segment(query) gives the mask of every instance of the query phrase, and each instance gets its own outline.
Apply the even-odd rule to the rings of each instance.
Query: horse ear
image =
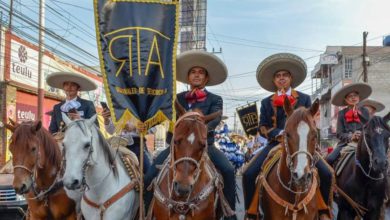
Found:
[[[33,133],[37,132],[38,131],[42,128],[42,123],[40,119],[39,121],[37,121],[33,124],[32,128],[31,128]]]
[[[17,127],[19,124],[11,119],[12,118],[8,118],[9,122],[12,126]]]
[[[287,96],[286,97],[284,100],[284,110],[288,118],[293,112],[293,108]]]
[[[389,124],[388,123],[390,119],[390,112],[386,114],[383,118],[383,119],[385,123],[385,124]]]
[[[61,112],[62,118],[66,125],[68,125],[73,121],[71,120],[70,120],[68,116],[63,112]]]
[[[311,104],[310,111],[312,116],[316,115],[317,111],[318,113],[319,107],[319,99],[316,99],[312,105]]]
[[[14,132],[16,128],[17,127],[13,125],[9,123],[10,124],[5,124],[5,127],[12,132]]]
[[[220,110],[218,111],[205,116],[204,117],[205,122],[207,123],[212,120],[218,117],[221,117],[222,115],[222,111]]]
[[[91,118],[87,119],[86,124],[90,127],[95,124],[96,118],[97,118],[97,114],[94,114]]]
[[[186,111],[184,107],[179,103],[178,99],[176,99],[175,102],[175,107],[177,115],[177,118],[179,118],[186,113]]]

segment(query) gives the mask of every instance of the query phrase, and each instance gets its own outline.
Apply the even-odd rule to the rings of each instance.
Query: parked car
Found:
[[[11,161],[9,161],[4,167],[0,169],[0,220],[21,220],[26,219],[27,206],[27,202],[25,198],[21,195],[16,194],[16,193],[12,186],[13,179],[14,177],[12,172],[13,172]]]

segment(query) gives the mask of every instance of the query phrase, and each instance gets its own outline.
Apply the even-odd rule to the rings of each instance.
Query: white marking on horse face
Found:
[[[307,152],[307,144],[308,136],[310,129],[309,125],[305,122],[301,121],[298,126],[297,133],[298,131],[299,139],[299,151],[302,152]],[[307,155],[303,153],[299,153],[297,156],[297,165],[295,171],[298,175],[298,179],[302,178],[305,172],[305,168],[307,165],[308,164]]]
[[[380,127],[376,127],[375,129],[376,133],[380,135],[381,133],[382,135],[383,130],[384,129]]]
[[[192,145],[193,144],[195,140],[195,136],[193,132],[188,136],[187,141],[188,139],[188,143],[189,141]]]

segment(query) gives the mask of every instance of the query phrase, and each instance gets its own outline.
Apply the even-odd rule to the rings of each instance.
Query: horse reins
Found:
[[[38,168],[43,168],[41,165],[41,158],[40,149],[41,147],[39,143],[36,151],[37,157],[37,158],[34,165],[33,170],[32,170],[27,167],[23,165],[15,165],[13,166],[13,170],[17,169],[17,168],[26,170],[30,175],[30,177],[32,181],[32,186],[31,186],[35,196],[30,198],[26,197],[27,200],[37,200],[35,199],[41,200],[46,199],[45,202],[46,207],[48,205],[47,198],[42,198],[54,190],[58,185],[60,177],[60,171],[62,168],[62,161],[60,167],[60,168],[57,172],[56,177],[53,181],[53,182],[49,187],[48,189],[40,191],[36,189],[38,188],[36,181],[38,173]]]
[[[286,158],[286,164],[290,172],[290,179],[289,184],[290,186],[287,186],[282,180],[280,174],[280,162],[278,162],[277,173],[278,180],[284,189],[294,194],[301,194],[305,193],[310,189],[306,186],[310,185],[307,182],[305,185],[305,190],[303,191],[296,191],[292,189],[291,184],[292,186],[292,176],[294,168],[293,167],[293,159],[300,154],[304,154],[309,157],[310,163],[311,161],[310,168],[310,173],[312,177],[313,173],[313,172],[315,165],[318,161],[320,159],[318,154],[314,152],[314,155],[307,151],[297,151],[292,154],[290,152],[288,146],[288,142],[287,135],[284,131],[283,137],[284,141],[283,146],[285,149],[287,155]],[[316,146],[316,150],[318,146],[318,144],[317,143]]]
[[[360,169],[366,177],[372,180],[376,181],[384,179],[384,175],[382,172],[379,177],[373,177],[371,176],[372,166],[373,166],[372,163],[373,159],[372,158],[372,152],[368,144],[365,136],[364,127],[362,127],[363,139],[363,141],[365,145],[367,152],[369,156],[369,170],[367,173],[365,170],[357,157],[357,153],[355,153],[355,163]]]
[[[155,183],[155,189],[154,194],[157,199],[169,209],[170,214],[172,210],[179,215],[179,219],[184,220],[187,213],[191,210],[193,216],[195,210],[199,209],[198,205],[202,201],[206,199],[214,190],[214,188],[220,186],[221,180],[218,175],[213,175],[210,173],[214,170],[211,168],[206,166],[206,170],[210,177],[210,180],[202,190],[198,193],[191,199],[190,199],[193,192],[192,189],[188,194],[188,196],[185,201],[177,201],[172,199],[173,183],[170,183],[170,175],[169,171],[172,169],[175,175],[177,163],[178,164],[186,161],[195,164],[196,168],[195,173],[194,184],[198,181],[201,171],[201,164],[207,160],[207,144],[203,151],[200,161],[198,161],[191,157],[182,157],[176,160],[175,161],[174,154],[174,136],[172,139],[170,159],[166,161],[164,168],[168,168],[166,172],[161,172],[158,178],[159,179],[163,177],[160,175],[167,175],[168,198],[164,195],[158,185],[157,180]],[[188,112],[175,123],[175,129],[181,121],[185,121],[189,120],[197,123],[201,123],[203,126],[207,126],[198,118],[202,115],[196,112]],[[198,116],[195,118],[188,118],[192,116]],[[151,216],[148,214],[149,218]]]

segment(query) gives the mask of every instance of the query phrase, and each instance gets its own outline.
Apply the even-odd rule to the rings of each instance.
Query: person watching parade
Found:
[[[281,143],[279,138],[282,136],[287,117],[283,107],[285,98],[288,98],[294,109],[301,107],[309,108],[311,104],[310,96],[294,89],[298,86],[305,80],[307,71],[305,62],[299,57],[293,54],[287,53],[280,53],[269,56],[261,62],[257,69],[257,79],[261,87],[266,90],[274,93],[261,101],[259,129],[261,134],[269,140],[266,147],[255,156],[252,159],[244,170],[242,179],[243,184],[244,201],[247,219],[252,219],[256,213],[247,213],[254,196],[256,184],[256,179],[260,172],[263,164],[270,150]],[[323,160],[319,160],[316,165],[320,175],[321,183],[320,190],[324,200],[327,204],[329,208],[325,210],[320,210],[320,219],[330,219],[331,213],[331,203],[332,199],[331,186],[333,173]]]
[[[205,89],[206,86],[213,86],[223,83],[227,77],[227,69],[224,63],[217,57],[210,53],[202,51],[186,51],[179,55],[177,59],[177,80],[190,85],[190,91],[188,91],[177,94],[177,101],[188,111],[195,109],[201,110],[204,115],[206,115],[223,110],[223,101],[221,97],[210,92]],[[221,115],[207,123],[208,132],[207,136],[208,152],[210,159],[218,170],[223,175],[224,185],[223,192],[232,210],[235,210],[236,186],[234,168],[223,153],[214,146],[214,131],[221,121]],[[157,176],[159,171],[156,166],[161,165],[169,155],[170,149],[168,148],[161,152],[157,157],[145,177],[145,189],[149,186],[153,179]],[[145,196],[146,209],[147,209],[154,193],[148,190]],[[224,219],[236,219],[235,215],[228,217]]]
[[[53,106],[51,121],[49,127],[49,131],[53,134],[58,132],[62,130],[65,124],[64,124],[61,113],[64,112],[72,120],[83,119],[81,118],[88,119],[97,113],[93,102],[85,99],[80,98],[78,95],[80,91],[91,91],[96,89],[97,85],[90,79],[80,74],[69,72],[55,72],[47,76],[46,81],[48,85],[54,88],[62,89],[65,92],[66,98],[65,100]],[[96,125],[99,126],[97,119],[96,121]]]
[[[138,130],[135,125],[130,122],[127,122],[125,126],[122,130],[120,136],[121,137],[127,140],[127,143],[126,148],[127,148],[133,152],[137,157],[140,162],[140,157],[140,133],[143,132],[144,128],[143,124],[141,123],[138,124]],[[104,121],[106,131],[111,134],[114,134],[116,128],[115,127],[114,123],[112,122],[110,110],[108,108],[104,108],[102,114]],[[148,170],[151,164],[147,154],[147,149],[145,146],[144,151],[143,158],[143,167],[144,167],[143,171],[145,174]]]
[[[365,107],[368,111],[370,118],[374,116],[375,114],[384,110],[385,108],[384,104],[381,103],[381,102],[373,100],[374,99],[365,99],[359,103],[359,106],[361,106]]]
[[[339,142],[336,148],[330,153],[326,159],[328,163],[332,166],[338,158],[343,147],[347,146],[350,143],[357,143],[360,139],[362,128],[364,123],[368,121],[369,117],[369,112],[367,108],[359,104],[360,100],[365,99],[370,96],[372,90],[369,84],[363,83],[352,83],[345,86],[336,92],[332,98],[331,103],[336,106],[343,107],[347,107],[338,112],[337,129],[336,134]]]

